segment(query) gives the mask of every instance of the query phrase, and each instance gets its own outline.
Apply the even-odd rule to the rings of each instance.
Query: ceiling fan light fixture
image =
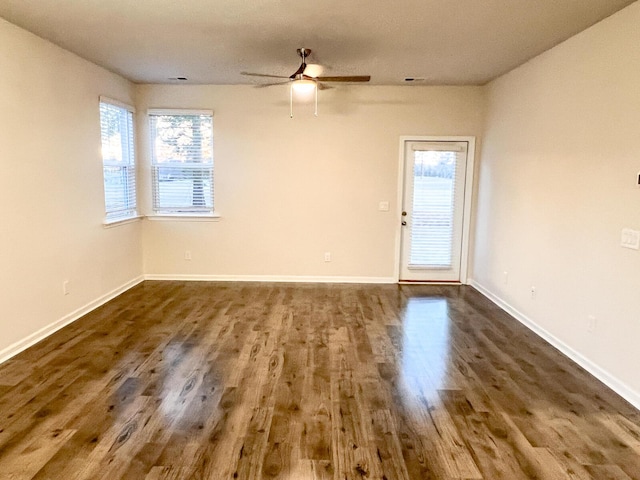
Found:
[[[291,82],[290,87],[290,117],[293,118],[293,110],[294,96],[296,101],[303,102],[309,101],[313,99],[315,103],[314,110],[314,116],[318,115],[317,103],[318,103],[318,87],[315,80],[300,78]]]
[[[295,96],[300,100],[310,98],[314,92],[317,86],[315,80],[305,79],[299,79],[293,81],[291,85]]]
[[[303,72],[304,76],[315,78],[319,76],[323,73],[323,68],[321,65],[317,64],[307,64]]]

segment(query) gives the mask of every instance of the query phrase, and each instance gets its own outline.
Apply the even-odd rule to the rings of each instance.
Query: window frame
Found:
[[[137,154],[136,144],[135,111],[134,107],[123,102],[104,96],[99,96],[99,103],[100,133],[101,156],[103,172],[103,195],[105,216],[102,224],[107,227],[131,222],[140,219],[138,212],[138,202],[137,195],[138,191],[137,164],[136,158]],[[129,114],[127,128],[127,149],[121,141],[121,152],[122,158],[127,157],[127,163],[119,162],[112,162],[105,159],[104,153],[102,115],[102,104],[125,111]],[[105,169],[115,167],[123,168],[126,181],[123,186],[125,202],[125,208],[116,210],[109,210],[107,203],[107,187]],[[133,194],[130,193],[129,189],[133,189]]]
[[[216,220],[220,217],[215,208],[214,181],[214,173],[215,163],[213,151],[214,147],[213,110],[192,109],[152,108],[147,110],[149,134],[149,156],[151,191],[151,214],[146,217],[152,220],[178,220],[187,221],[191,220],[200,221]],[[201,167],[182,167],[188,170],[193,169],[209,170],[208,177],[210,181],[210,208],[202,209],[195,207],[162,207],[157,204],[159,197],[159,171],[162,166],[169,169],[177,167],[166,166],[156,160],[156,129],[153,124],[154,118],[159,116],[206,116],[210,118],[211,124],[211,163],[203,162],[201,157],[199,162],[194,164]]]

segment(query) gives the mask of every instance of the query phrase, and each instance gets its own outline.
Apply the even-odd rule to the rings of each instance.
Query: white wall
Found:
[[[213,109],[214,115],[215,207],[222,217],[215,223],[144,221],[144,257],[146,274],[169,277],[185,276],[211,278],[259,277],[264,278],[301,277],[341,279],[393,280],[396,251],[395,239],[398,219],[397,190],[400,135],[479,135],[482,127],[483,91],[478,87],[402,87],[344,86],[320,92],[318,118],[310,114],[310,106],[295,109],[293,119],[289,118],[288,91],[286,85],[260,89],[247,86],[172,86],[146,85],[137,88],[141,157],[148,161],[147,123],[142,114],[149,108],[180,108]],[[391,207],[389,212],[377,211],[379,201],[390,201]],[[332,253],[332,261],[326,264],[322,258],[327,251]],[[184,261],[184,250],[192,251],[192,261]]]
[[[104,213],[98,98],[101,94],[132,103],[135,91],[131,83],[0,19],[0,157],[2,167],[0,177],[0,203],[2,223],[0,248],[0,360],[10,355],[38,336],[36,332],[56,322],[63,322],[73,317],[73,312],[95,302],[142,274],[140,223],[105,229],[102,225]],[[63,296],[62,280],[70,280],[70,295]]]
[[[636,3],[490,84],[479,180],[475,247],[474,280],[488,293],[515,310],[572,355],[640,406],[640,348],[640,252],[619,247],[622,227],[640,228],[640,188],[635,184],[640,165],[640,3]],[[588,315],[597,317],[596,331],[588,332]],[[529,287],[537,287],[537,297],[532,300]],[[504,283],[504,271],[508,272],[508,283]]]

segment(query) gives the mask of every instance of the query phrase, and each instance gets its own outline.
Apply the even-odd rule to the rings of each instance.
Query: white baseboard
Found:
[[[549,343],[565,355],[590,373],[638,409],[640,409],[640,394],[613,375],[581,354],[546,330],[538,325],[535,321],[531,319],[485,287],[472,279],[470,285],[543,339]]]
[[[392,284],[397,283],[395,279],[391,277],[363,277],[341,276],[289,276],[267,275],[192,275],[158,274],[145,274],[144,280],[154,280],[195,281],[239,282],[271,282],[275,283],[279,282],[288,283],[351,283],[374,284]]]
[[[42,340],[60,329],[71,323],[143,281],[144,277],[140,276],[101,296],[97,299],[91,302],[31,334],[25,338],[8,346],[0,351],[0,363],[2,363],[26,349]]]

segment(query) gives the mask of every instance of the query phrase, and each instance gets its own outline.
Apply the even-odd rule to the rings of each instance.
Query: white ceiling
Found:
[[[175,83],[168,78],[184,76],[192,83],[221,84],[256,83],[262,79],[240,76],[241,70],[289,76],[300,64],[295,48],[304,47],[314,50],[311,62],[326,65],[325,75],[370,74],[372,84],[404,84],[404,77],[423,77],[425,84],[482,85],[635,1],[633,0],[257,0],[1,0],[0,16],[87,59],[138,83]]]

